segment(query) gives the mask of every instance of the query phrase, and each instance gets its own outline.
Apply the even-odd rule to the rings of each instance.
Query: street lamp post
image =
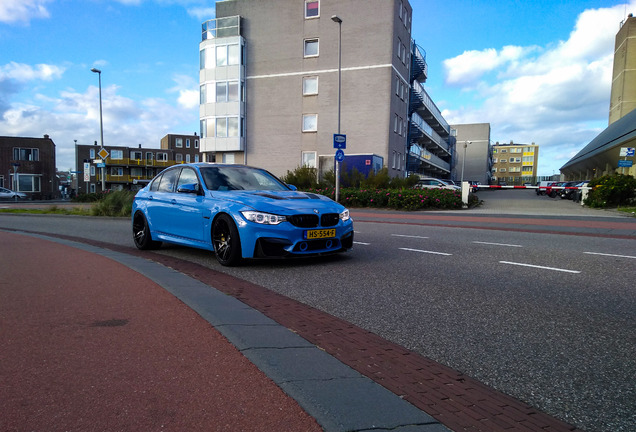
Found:
[[[464,171],[466,155],[467,145],[472,143],[469,141],[465,141],[464,145],[464,149],[462,162],[461,179],[460,181],[463,185],[464,175]]]
[[[341,133],[341,66],[341,43],[342,39],[341,35],[342,21],[343,20],[336,15],[334,15],[330,18],[339,25],[338,59],[338,123],[337,132],[339,136]],[[336,159],[335,176],[335,201],[338,202],[340,197],[340,162]]]
[[[103,136],[103,128],[102,107],[102,103],[101,80],[101,70],[92,67],[91,72],[97,73],[99,78],[99,92],[100,114],[100,127],[101,149],[105,148],[104,147]],[[102,166],[102,192],[105,192],[106,187],[105,186],[105,166]]]

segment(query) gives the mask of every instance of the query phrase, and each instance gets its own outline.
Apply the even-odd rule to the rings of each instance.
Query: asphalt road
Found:
[[[636,431],[636,292],[634,280],[636,241],[625,239],[406,224],[356,222],[356,245],[352,252],[343,256],[293,261],[259,261],[237,268],[221,268],[208,252],[168,246],[160,252],[193,261],[263,286],[341,318],[468,375],[588,431]],[[62,234],[133,246],[127,219],[41,216],[13,216],[0,214],[0,228],[21,229]],[[559,213],[576,214],[580,219],[613,216],[583,209],[570,202],[538,197],[526,193],[514,208],[533,206],[538,219]],[[491,203],[510,195],[497,191],[482,194]],[[483,206],[474,213],[502,213],[491,206]]]

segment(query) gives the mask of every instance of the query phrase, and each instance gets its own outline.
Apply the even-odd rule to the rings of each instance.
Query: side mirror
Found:
[[[293,191],[297,191],[297,187],[296,186],[287,184],[287,187]]]
[[[179,186],[177,190],[178,193],[195,194],[199,194],[199,186],[198,182],[193,184],[184,184]]]

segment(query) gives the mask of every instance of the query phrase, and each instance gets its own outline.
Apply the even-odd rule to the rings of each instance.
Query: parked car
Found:
[[[573,194],[578,190],[576,189],[572,189],[578,186],[576,185],[581,182],[574,181],[570,181],[563,184],[563,187],[567,188],[566,189],[562,189],[558,191],[558,195],[563,199],[572,199]]]
[[[12,191],[12,190],[0,187],[0,199],[26,199],[27,197],[26,193]]]
[[[553,181],[541,181],[537,183],[538,188],[536,190],[536,194],[539,195],[545,195],[547,190],[547,187],[553,185],[551,184],[556,183]]]
[[[301,192],[283,182],[265,170],[248,166],[201,163],[175,165],[161,172],[134,197],[132,212],[132,228],[135,245],[141,250],[158,248],[164,242],[214,251],[218,262],[225,266],[237,265],[244,258],[263,258],[294,257],[342,252],[352,249],[354,232],[348,208],[320,194]]]
[[[420,179],[418,183],[415,186],[415,188],[424,189],[424,188],[431,189],[437,189],[437,188],[453,190],[457,191],[461,191],[461,187],[455,185],[450,183],[446,180],[442,180],[434,178],[425,177]]]
[[[470,192],[473,193],[477,192],[479,189],[480,184],[481,186],[481,182],[479,181],[468,181],[468,182],[470,185]]]

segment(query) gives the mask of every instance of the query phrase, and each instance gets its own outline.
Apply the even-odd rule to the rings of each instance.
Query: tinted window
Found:
[[[207,167],[201,168],[201,173],[207,188],[211,190],[227,191],[230,190],[288,190],[290,189],[267,171],[248,167],[228,166],[221,166],[219,167]]]
[[[182,171],[177,184],[177,189],[181,186],[187,184],[198,184],[198,179],[196,174],[194,170],[190,168],[184,168]]]
[[[162,176],[158,189],[159,192],[173,192],[175,188],[175,185],[179,171],[179,169],[173,169],[165,172]]]

